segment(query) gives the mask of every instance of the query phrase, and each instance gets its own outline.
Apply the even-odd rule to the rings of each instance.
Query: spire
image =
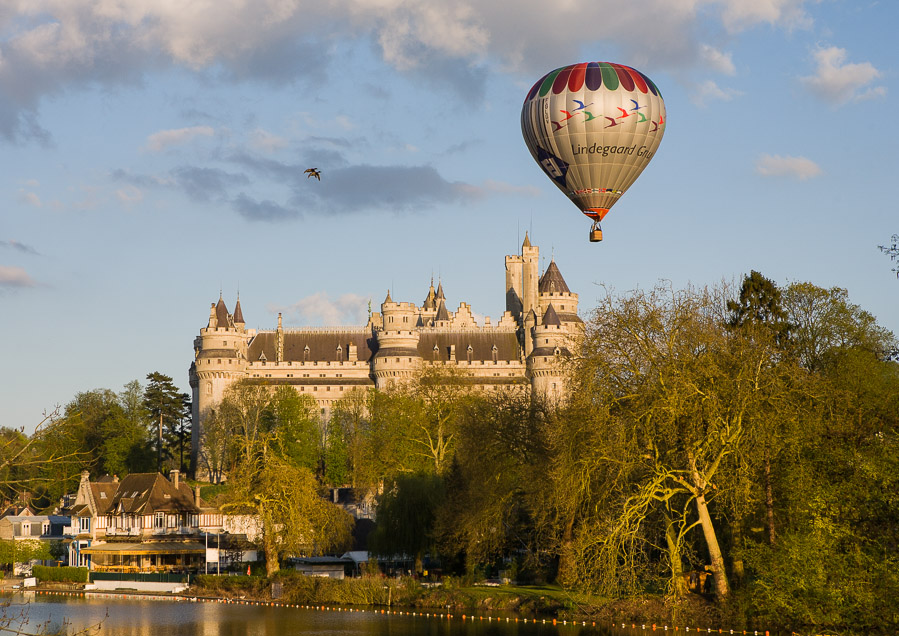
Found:
[[[218,327],[224,327],[226,328],[230,326],[229,314],[220,291],[220,297],[215,307],[216,318]]]
[[[389,303],[393,302],[390,294],[390,290],[388,289],[386,298],[385,299],[384,303]]]
[[[446,305],[443,299],[441,297],[438,307],[436,317],[436,321],[451,321]]]
[[[428,293],[425,300],[424,300],[422,308],[426,310],[432,310],[436,309],[436,297],[435,290],[433,286],[433,277],[432,277]]]
[[[526,230],[526,234],[524,240],[522,244],[522,248],[528,247],[532,246],[530,241],[528,232]]]
[[[242,314],[241,306],[239,298],[239,292],[238,295],[235,307],[233,318],[235,324],[246,324]]]
[[[561,326],[561,322],[558,315],[555,310],[552,304],[549,305],[543,317],[543,326]]]
[[[445,296],[443,291],[442,282],[442,281],[438,283],[438,288],[436,294],[436,299],[439,300],[445,300]]]
[[[540,279],[537,292],[541,293],[562,292],[571,293],[554,260],[553,259]]]

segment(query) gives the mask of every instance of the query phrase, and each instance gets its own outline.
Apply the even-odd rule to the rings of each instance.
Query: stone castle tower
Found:
[[[571,353],[569,349],[582,333],[583,324],[578,315],[578,295],[570,291],[553,259],[541,276],[539,272],[539,247],[532,246],[526,233],[520,254],[505,257],[505,313],[495,325],[487,316],[479,326],[466,302],[461,302],[454,314],[449,311],[442,283],[435,289],[432,281],[421,307],[412,302],[395,302],[388,291],[379,312],[373,312],[366,326],[323,328],[283,328],[281,314],[273,330],[246,330],[239,298],[231,315],[221,295],[211,308],[207,325],[194,340],[195,358],[189,370],[193,399],[191,468],[196,471],[202,422],[221,400],[228,386],[243,377],[275,386],[288,385],[315,398],[323,418],[328,417],[332,405],[354,387],[383,388],[411,380],[424,365],[454,367],[468,371],[479,388],[488,392],[529,386],[531,390],[552,400],[564,399],[564,371],[560,362]]]

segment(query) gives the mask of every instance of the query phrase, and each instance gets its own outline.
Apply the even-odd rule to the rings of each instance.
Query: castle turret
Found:
[[[411,380],[421,361],[418,349],[420,335],[417,326],[418,308],[412,303],[398,303],[393,301],[388,290],[387,296],[381,306],[382,327],[375,331],[377,342],[377,352],[374,357],[372,365],[376,388],[381,389],[391,385]],[[442,294],[442,286],[437,294]]]
[[[218,302],[212,305],[208,325],[194,341],[195,359],[190,369],[190,385],[192,389],[192,423],[191,473],[196,474],[203,421],[221,400],[228,385],[244,376],[246,368],[247,338],[242,314],[236,314],[239,306],[235,307],[235,316],[230,315],[221,294]]]
[[[531,245],[527,232],[522,247],[522,310],[524,314],[533,309],[537,312],[539,267],[539,247]]]
[[[552,402],[557,402],[564,399],[564,388],[565,370],[563,364],[570,356],[569,345],[569,336],[552,304],[549,304],[540,322],[532,330],[533,347],[527,358],[527,368],[533,392]]]

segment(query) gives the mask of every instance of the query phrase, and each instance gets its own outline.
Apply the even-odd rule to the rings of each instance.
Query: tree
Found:
[[[463,559],[469,572],[502,558],[521,557],[524,566],[534,572],[542,572],[546,565],[544,535],[538,531],[536,519],[541,516],[547,501],[545,486],[549,480],[546,471],[548,459],[546,442],[547,430],[556,424],[548,420],[545,405],[528,390],[510,390],[501,394],[492,393],[470,396],[458,414],[455,451],[449,469],[444,472],[445,502],[438,508],[434,532],[442,554]]]
[[[732,328],[740,328],[749,325],[759,326],[769,330],[778,344],[782,346],[786,344],[790,333],[791,327],[782,303],[782,293],[775,283],[753,269],[750,274],[744,277],[737,300],[726,300],[726,307],[729,313],[727,325]]]
[[[171,446],[164,443],[164,432],[169,433],[169,439],[178,437],[179,423],[183,420],[184,402],[181,394],[173,383],[172,378],[158,372],[153,372],[147,375],[148,383],[144,391],[144,405],[156,427],[157,472],[163,470],[163,453],[170,458],[174,457]]]
[[[230,464],[228,474],[230,488],[223,509],[256,513],[262,522],[262,546],[266,556],[267,571],[270,576],[278,571],[280,558],[285,554],[320,553],[345,546],[349,539],[353,518],[323,497],[323,490],[311,469],[296,462],[303,459],[303,452],[297,452],[297,431],[302,430],[294,416],[302,411],[303,401],[296,402],[282,392],[273,392],[268,386],[241,381],[228,388],[215,416],[229,443]]]
[[[434,530],[435,518],[444,498],[443,483],[439,476],[427,473],[397,475],[378,500],[378,520],[377,525],[369,540],[370,547],[375,553],[387,556],[406,554],[414,557],[416,571],[421,572],[423,556],[434,546]]]
[[[724,471],[733,466],[724,460],[739,449],[748,432],[762,424],[756,415],[761,406],[786,390],[778,369],[779,354],[771,342],[748,337],[740,330],[726,330],[724,290],[674,290],[658,288],[650,292],[639,291],[620,298],[609,296],[601,303],[588,327],[585,352],[576,372],[578,385],[573,393],[590,396],[610,422],[622,422],[611,430],[622,436],[624,476],[630,487],[618,514],[589,520],[608,534],[603,540],[583,525],[575,529],[573,545],[584,567],[614,564],[631,541],[638,540],[653,512],[665,512],[678,529],[667,549],[672,575],[678,570],[676,546],[693,527],[699,528],[711,565],[717,595],[724,599],[730,592],[723,551],[712,509]]]
[[[895,339],[892,333],[878,325],[873,315],[849,301],[847,290],[836,287],[826,289],[807,282],[792,283],[785,291],[783,301],[789,322],[793,327],[793,348],[802,365],[811,371],[819,371],[838,360],[840,353],[852,348],[864,349],[882,358],[887,356],[895,347]]]

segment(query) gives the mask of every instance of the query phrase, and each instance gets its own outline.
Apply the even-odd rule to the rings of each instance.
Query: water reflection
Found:
[[[72,631],[103,621],[101,635],[110,636],[286,636],[294,635],[431,636],[606,636],[610,633],[597,627],[572,626],[478,621],[461,621],[461,614],[453,619],[392,615],[369,612],[340,612],[274,607],[263,607],[210,603],[198,603],[163,601],[126,601],[115,599],[54,598],[34,598],[29,607],[31,625],[48,621],[52,627],[67,623]]]

